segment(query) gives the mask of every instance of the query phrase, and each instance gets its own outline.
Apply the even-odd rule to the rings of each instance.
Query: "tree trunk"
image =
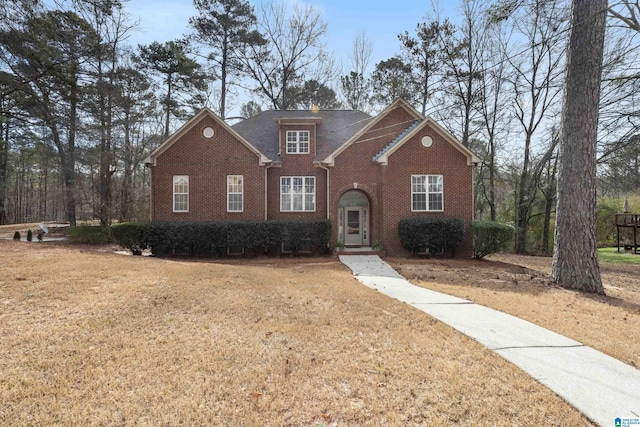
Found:
[[[496,221],[495,184],[495,145],[494,136],[492,132],[489,142],[490,151],[489,162],[489,195],[490,217],[490,221]]]
[[[164,136],[164,140],[168,139],[169,135],[170,123],[170,111],[172,92],[172,84],[173,82],[171,73],[167,78],[167,87],[166,104],[165,106],[166,110]]]
[[[530,150],[531,140],[531,135],[527,133],[525,145],[523,165],[518,186],[518,194],[516,208],[516,253],[521,254],[527,253],[526,238],[528,226],[530,200],[529,187],[530,186],[529,179]]]
[[[550,165],[549,174],[549,179],[546,187],[543,191],[545,198],[545,208],[543,230],[543,237],[542,248],[543,254],[548,255],[551,253],[550,242],[550,228],[551,216],[554,204],[556,203],[556,194],[557,180],[556,182],[558,158],[557,155],[553,161],[553,165]]]
[[[596,145],[599,104],[607,5],[607,0],[573,0],[570,39],[567,58],[560,144],[555,239],[551,280],[562,287],[600,294],[604,294],[598,262],[596,231]]]
[[[228,37],[225,33],[223,40],[222,52],[221,73],[221,84],[220,103],[219,114],[221,119],[225,121],[226,107],[226,100],[227,78],[228,56],[228,52],[229,48],[228,43]]]
[[[131,209],[133,201],[133,182],[132,178],[133,172],[133,150],[131,138],[131,133],[130,112],[128,106],[124,112],[124,151],[123,155],[124,159],[123,172],[123,178],[121,196],[120,223],[131,220]]]
[[[9,124],[8,120],[1,108],[0,111],[0,119],[2,120],[0,123],[0,225],[7,224],[6,206],[5,203],[7,191],[7,169],[9,149]]]

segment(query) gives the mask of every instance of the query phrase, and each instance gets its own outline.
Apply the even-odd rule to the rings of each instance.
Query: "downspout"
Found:
[[[149,219],[152,223],[154,220],[154,206],[153,208],[154,202],[154,191],[155,187],[153,184],[153,171],[151,163],[145,163],[144,166],[149,170],[150,178],[149,176],[150,180],[149,203]]]
[[[268,220],[268,169],[272,167],[274,163],[271,163],[265,166],[264,185],[264,221]]]
[[[328,168],[323,166],[320,163],[318,166],[326,171],[326,181],[327,179],[326,186],[326,218],[330,220],[330,172]]]

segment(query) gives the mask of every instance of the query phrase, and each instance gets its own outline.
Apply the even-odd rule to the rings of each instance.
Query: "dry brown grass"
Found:
[[[588,421],[559,397],[498,356],[468,338],[407,305],[394,301],[356,282],[347,269],[334,259],[262,260],[226,264],[123,256],[78,249],[74,246],[0,241],[0,424],[20,426],[121,425],[319,426],[401,425],[589,425]]]
[[[567,290],[549,285],[548,280],[551,264],[551,258],[504,254],[492,256],[487,261],[461,260],[419,260],[403,259],[387,260],[403,275],[420,286],[471,300],[475,302],[522,318],[588,345],[636,367],[640,367],[640,267],[631,265],[600,263],[607,297],[597,296]]]

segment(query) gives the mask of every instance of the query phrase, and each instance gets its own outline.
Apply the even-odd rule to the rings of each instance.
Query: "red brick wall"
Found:
[[[275,220],[297,220],[308,221],[326,218],[326,171],[313,165],[315,154],[315,125],[282,125],[280,131],[280,166],[268,168],[268,218]],[[316,181],[316,207],[315,212],[280,212],[280,178],[284,176],[314,176]],[[310,154],[286,154],[286,134],[287,130],[310,130]]]
[[[156,159],[157,163],[152,169],[152,221],[196,221],[219,220],[264,220],[264,167],[259,167],[259,157],[237,140],[225,129],[209,117],[205,117]],[[227,212],[227,175],[244,175],[244,212]],[[189,213],[173,213],[173,175],[189,175]],[[215,135],[209,139],[203,137],[202,130],[208,126],[214,127]]]
[[[382,221],[384,200],[382,167],[373,161],[373,157],[377,154],[411,124],[416,119],[401,108],[397,108],[390,113],[335,158],[335,166],[331,168],[330,182],[331,204],[330,216],[334,225],[330,244],[334,245],[337,239],[337,222],[336,218],[339,198],[347,191],[354,188],[354,183],[357,183],[357,189],[361,191],[368,197],[370,205],[370,217],[369,221],[370,243],[380,241],[384,243],[386,239],[384,225]]]
[[[355,186],[368,197],[370,205],[369,226],[371,243],[382,241],[388,255],[408,255],[399,242],[398,225],[400,219],[411,216],[450,216],[464,219],[468,228],[473,213],[472,198],[472,167],[468,166],[466,157],[428,126],[390,155],[388,165],[384,166],[372,161],[374,157],[414,121],[413,117],[402,108],[397,108],[389,114],[336,157],[334,166],[330,168],[330,202],[329,217],[334,223],[330,245],[334,245],[337,239],[337,215],[339,197]],[[254,220],[264,219],[264,167],[259,166],[258,157],[211,118],[206,117],[158,157],[156,166],[152,168],[152,219],[158,221]],[[268,168],[268,220],[316,220],[327,217],[327,189],[326,170],[313,166],[315,147],[315,129],[313,125],[286,125],[281,127],[281,153],[278,166]],[[316,180],[316,212],[280,212],[280,180],[281,176],[314,176]],[[444,212],[411,212],[411,178],[411,174],[443,174]],[[244,175],[244,213],[227,213],[227,175]],[[190,205],[188,213],[173,213],[173,175],[188,175],[190,180]],[[286,154],[286,130],[311,130],[310,154]],[[467,232],[466,242],[455,252],[457,256],[471,256],[471,235]],[[215,136],[209,140],[202,136],[202,131],[208,125],[215,129]],[[421,138],[426,135],[433,137],[433,145],[427,149],[421,145]]]
[[[456,256],[469,258],[472,254],[472,240],[468,228],[473,216],[472,187],[472,167],[467,165],[467,158],[431,128],[426,126],[389,157],[388,165],[384,166],[386,175],[385,192],[384,227],[389,231],[385,237],[385,248],[389,254],[407,253],[401,246],[397,230],[399,221],[403,218],[414,216],[445,216],[464,219],[467,230],[465,241],[456,251]],[[411,212],[411,174],[443,175],[443,198],[444,212]],[[434,144],[427,149],[421,145],[422,136],[431,136]]]

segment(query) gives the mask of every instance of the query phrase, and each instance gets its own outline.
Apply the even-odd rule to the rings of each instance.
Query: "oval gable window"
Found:
[[[432,138],[429,136],[424,136],[421,141],[423,146],[427,148],[432,146],[433,142]]]
[[[203,136],[206,138],[211,138],[214,136],[215,132],[214,128],[210,127],[205,127],[203,130]]]

